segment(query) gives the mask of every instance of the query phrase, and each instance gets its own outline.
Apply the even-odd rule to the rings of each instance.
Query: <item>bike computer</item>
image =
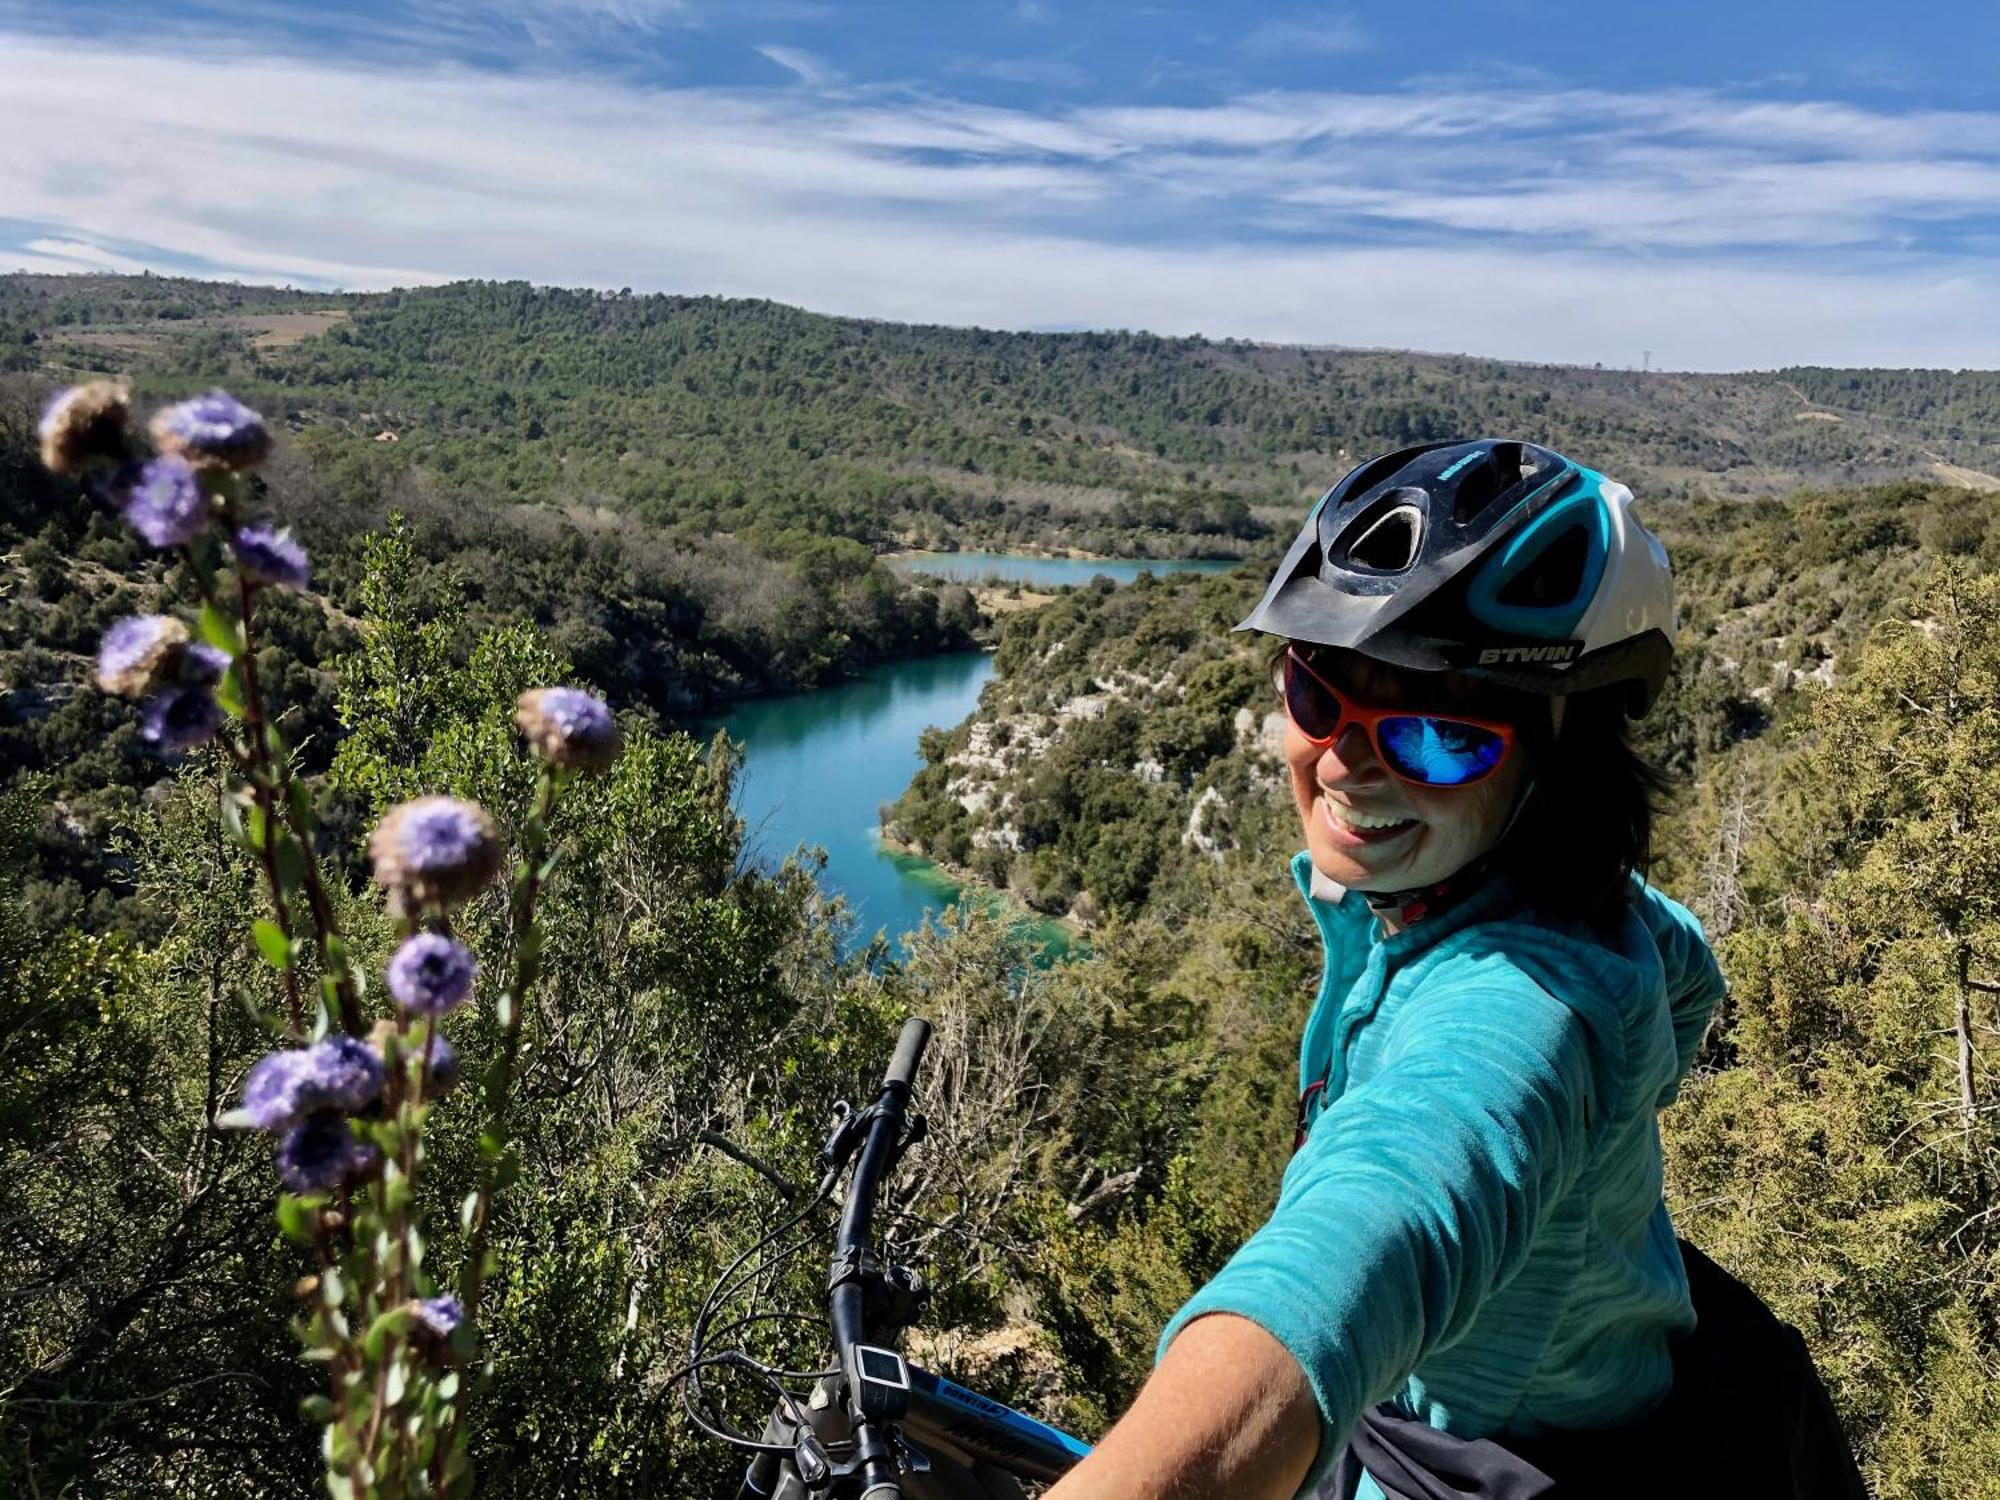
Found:
[[[869,1420],[897,1420],[908,1411],[910,1388],[909,1373],[903,1357],[896,1351],[878,1346],[855,1344],[852,1348],[855,1403]]]

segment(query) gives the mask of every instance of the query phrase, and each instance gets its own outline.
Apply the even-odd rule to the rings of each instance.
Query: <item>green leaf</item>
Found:
[[[305,874],[305,856],[297,841],[287,834],[281,834],[275,846],[275,861],[281,885],[288,891],[296,891],[303,882]]]
[[[441,1401],[449,1402],[455,1399],[459,1389],[460,1379],[458,1372],[454,1370],[445,1373],[436,1383],[436,1393]]]
[[[520,1177],[520,1162],[518,1154],[510,1148],[501,1155],[495,1167],[494,1188],[496,1192],[513,1184]]]
[[[287,1239],[303,1244],[310,1244],[314,1241],[318,1209],[320,1200],[285,1193],[279,1196],[276,1207],[277,1220],[281,1231]]]
[[[412,1314],[408,1308],[399,1306],[385,1311],[375,1318],[363,1340],[364,1353],[369,1360],[379,1359],[387,1340],[406,1332],[412,1320]]]
[[[220,810],[222,826],[226,837],[239,846],[248,847],[245,823],[245,803],[241,797],[233,793],[227,793],[221,800]]]
[[[243,647],[239,624],[213,603],[204,603],[198,618],[198,633],[203,641],[235,658],[241,654]]]
[[[477,1191],[466,1193],[461,1205],[460,1217],[462,1231],[468,1235],[472,1232],[480,1195]]]
[[[253,925],[252,930],[256,943],[266,962],[279,971],[290,969],[293,961],[292,945],[290,940],[275,922],[269,919],[258,919]]]
[[[288,782],[287,791],[293,816],[297,827],[308,832],[313,828],[315,819],[312,790],[304,780],[294,776]]]
[[[321,1284],[321,1294],[324,1305],[330,1309],[339,1307],[345,1296],[345,1287],[339,1271],[329,1265],[323,1274]]]
[[[321,1394],[313,1394],[301,1400],[301,1414],[310,1422],[322,1424],[332,1420],[334,1409],[332,1401],[326,1396]]]
[[[388,1408],[393,1409],[401,1404],[406,1390],[407,1376],[407,1362],[399,1357],[391,1362],[386,1372],[383,1384],[384,1403]]]
[[[246,711],[239,670],[233,662],[214,689],[213,694],[217,702],[231,718],[242,719]]]

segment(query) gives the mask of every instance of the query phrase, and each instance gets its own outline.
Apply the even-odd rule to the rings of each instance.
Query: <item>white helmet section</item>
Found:
[[[1677,632],[1671,569],[1664,546],[1639,520],[1633,509],[1633,492],[1623,483],[1603,478],[1599,488],[1605,508],[1608,531],[1604,572],[1593,598],[1575,629],[1585,655],[1657,630],[1671,640]]]

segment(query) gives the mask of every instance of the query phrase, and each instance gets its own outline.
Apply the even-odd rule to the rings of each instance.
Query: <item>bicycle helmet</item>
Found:
[[[1415,671],[1459,670],[1514,689],[1556,696],[1627,683],[1627,712],[1637,718],[1655,702],[1671,665],[1675,620],[1670,567],[1663,545],[1637,520],[1629,488],[1540,445],[1488,438],[1419,445],[1369,460],[1354,468],[1317,502],[1257,606],[1237,628],[1340,648]]]

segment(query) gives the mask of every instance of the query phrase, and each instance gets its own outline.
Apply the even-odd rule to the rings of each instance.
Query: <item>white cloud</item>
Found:
[[[1108,326],[1566,360],[1720,368],[1796,363],[2000,364],[2000,272],[1984,251],[2000,213],[2000,115],[1879,116],[1845,106],[1767,106],[1680,91],[1648,96],[1541,89],[1249,95],[1204,108],[1097,107],[1042,114],[870,91],[648,89],[607,80],[445,69],[363,71],[296,60],[162,61],[143,52],[0,36],[0,90],[18,127],[0,135],[0,196],[10,220],[34,226],[0,266],[202,265],[247,279],[378,287],[472,276],[776,298],[831,312],[997,326]],[[1963,234],[1967,251],[1912,250],[1933,234]],[[817,58],[772,58],[805,79]]]
[[[839,82],[838,72],[823,60],[803,49],[768,43],[755,49],[766,59],[797,76],[800,81],[809,87],[816,88],[827,86]]]
[[[1366,50],[1373,44],[1369,35],[1353,13],[1342,11],[1319,11],[1265,20],[1244,35],[1238,45],[1241,51],[1254,56],[1340,55]]]

